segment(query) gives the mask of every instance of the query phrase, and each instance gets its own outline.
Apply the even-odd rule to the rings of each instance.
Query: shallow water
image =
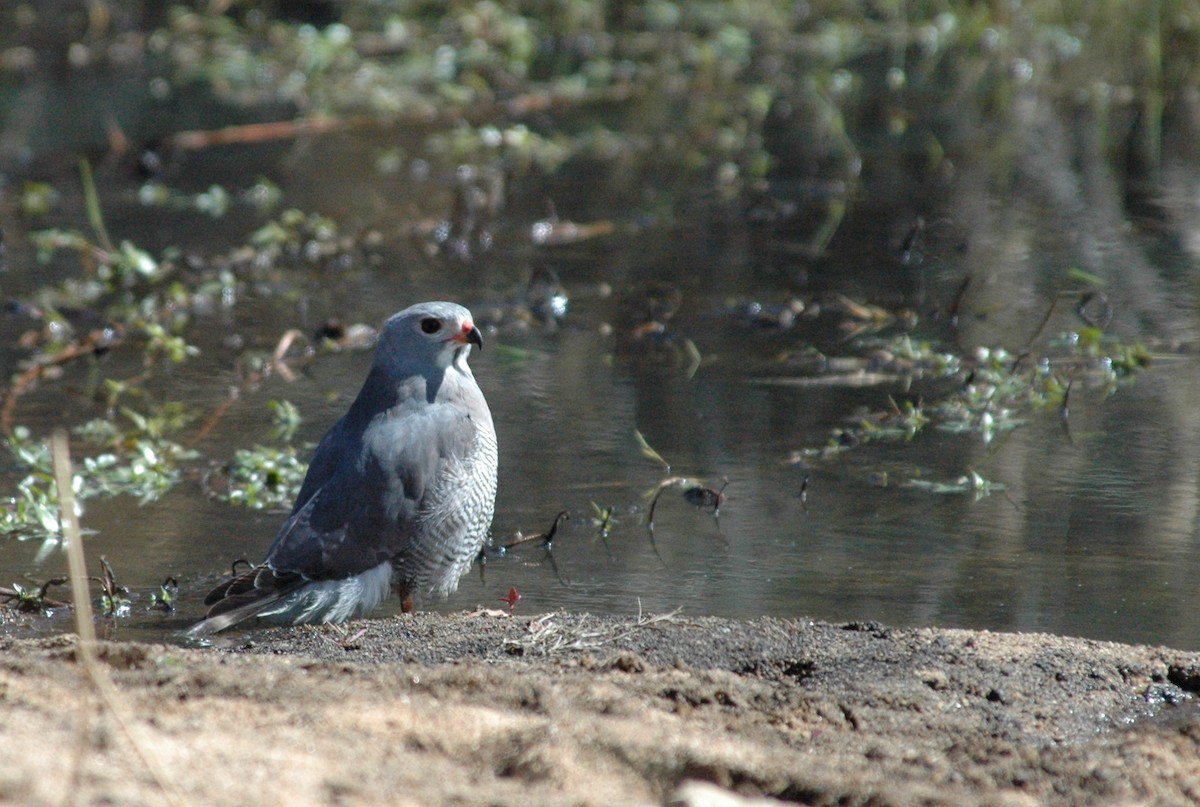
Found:
[[[157,394],[211,412],[227,394],[240,345],[269,351],[288,327],[310,333],[326,319],[372,323],[417,300],[446,297],[471,306],[479,318],[521,289],[538,265],[557,271],[571,301],[558,329],[521,328],[501,319],[471,362],[493,410],[502,452],[494,543],[545,529],[560,509],[572,514],[549,555],[532,544],[494,555],[436,609],[494,607],[515,586],[523,613],[562,609],[607,613],[672,610],[732,617],[778,616],[1057,633],[1200,648],[1198,463],[1200,374],[1192,357],[1173,355],[1110,397],[1082,386],[1073,392],[1069,438],[1056,411],[1026,413],[1024,426],[986,446],[979,437],[926,429],[910,442],[874,442],[805,468],[792,461],[794,451],[822,446],[850,414],[887,409],[890,396],[936,395],[942,381],[814,379],[788,362],[814,343],[831,358],[864,351],[825,320],[801,320],[791,329],[761,327],[739,312],[749,301],[779,304],[795,292],[810,304],[849,298],[918,312],[917,336],[947,345],[1023,347],[1054,295],[1042,275],[1085,253],[1078,232],[1024,197],[993,197],[966,170],[939,202],[914,202],[910,190],[867,181],[850,196],[849,213],[826,254],[810,257],[785,231],[753,225],[699,188],[674,188],[672,214],[650,217],[628,207],[634,181],[581,170],[547,182],[514,182],[508,207],[490,224],[495,242],[467,258],[430,257],[401,223],[448,210],[450,175],[381,175],[372,168],[383,143],[374,137],[337,135],[303,142],[181,155],[169,172],[171,187],[196,191],[218,181],[238,189],[264,174],[282,186],[287,204],[333,216],[346,233],[375,230],[379,241],[342,265],[279,271],[273,285],[246,289],[236,304],[198,317],[189,335],[203,354],[152,385]],[[106,624],[111,635],[158,639],[201,614],[201,594],[238,558],[259,559],[282,520],[282,513],[245,511],[208,498],[194,477],[149,506],[121,498],[87,502],[88,558],[107,555],[123,584],[140,594],[132,617]],[[236,447],[265,442],[266,401],[287,398],[305,417],[296,441],[314,444],[356,393],[370,356],[353,352],[319,356],[291,383],[277,376],[246,392],[199,447],[208,457],[227,458]],[[153,252],[173,243],[206,255],[225,253],[261,222],[244,209],[221,219],[142,209],[135,200],[138,180],[120,164],[99,171],[109,229]],[[137,373],[137,359],[113,355],[22,398],[16,419],[38,433],[102,413],[89,394],[96,375],[123,378]],[[1151,340],[1196,324],[1158,304],[1175,294],[1165,269],[1145,259],[1145,277],[1112,287],[1116,328]],[[604,326],[619,322],[643,282],[670,282],[683,294],[667,338],[625,351]],[[667,472],[639,451],[635,431],[671,463],[671,473],[727,490],[719,520],[667,489],[658,504],[653,539],[643,522],[648,492]],[[527,236],[551,197],[564,219],[613,221],[615,233],[559,247],[536,247]],[[38,544],[3,539],[0,543],[0,583],[46,579],[66,568],[58,552],[37,562]],[[986,496],[935,494],[903,486],[908,477],[952,481],[974,470],[1006,488]],[[18,241],[9,248],[6,295],[19,299],[48,278]],[[165,617],[148,612],[145,594],[169,574],[180,581],[179,613]],[[923,258],[905,265],[899,245],[920,212],[929,223]],[[958,329],[939,320],[966,274],[976,278]],[[1115,236],[1092,256],[1096,271],[1120,261],[1139,244]],[[69,177],[75,162],[57,152],[17,174]],[[606,546],[596,527],[594,505],[615,508]],[[12,630],[67,630],[70,620],[58,616]],[[10,374],[24,353],[9,343],[1,355]],[[29,325],[11,312],[2,330],[8,339]],[[1066,305],[1046,331],[1076,326]],[[686,339],[702,356],[691,374]]]

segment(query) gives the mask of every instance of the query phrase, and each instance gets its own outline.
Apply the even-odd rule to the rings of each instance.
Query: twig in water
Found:
[[[1034,345],[1049,322],[1053,314],[1058,302],[1058,297],[1054,296],[1042,319],[1030,337],[1024,349],[1014,359],[1010,368],[1010,373],[1015,373],[1018,368],[1025,359],[1032,355]]]
[[[13,423],[15,407],[20,397],[30,389],[46,372],[48,368],[63,365],[80,357],[100,355],[121,342],[123,338],[123,329],[116,327],[95,330],[86,335],[72,341],[52,355],[39,355],[32,360],[29,367],[17,376],[5,394],[2,408],[0,408],[0,429],[5,435],[12,436],[14,427]]]
[[[1059,411],[1060,418],[1060,422],[1069,444],[1074,446],[1074,442],[1071,434],[1069,421],[1070,413],[1070,409],[1069,398],[1073,380],[1068,380],[1063,396]]]
[[[13,583],[12,588],[0,587],[0,598],[6,604],[14,604],[18,610],[27,611],[42,611],[69,605],[69,603],[52,599],[46,596],[50,586],[66,584],[67,578],[57,577],[48,580],[36,589],[27,589],[17,583]]]
[[[506,554],[508,550],[535,541],[540,541],[545,551],[546,556],[561,585],[565,586],[569,585],[569,581],[562,576],[553,553],[553,542],[560,524],[570,518],[569,511],[563,510],[557,514],[548,532],[531,534],[527,536],[518,531],[515,538],[503,544],[497,548],[497,554]],[[486,559],[487,548],[480,551],[481,572]]]
[[[213,430],[230,409],[240,398],[243,393],[263,381],[271,372],[276,371],[289,383],[296,379],[296,374],[286,362],[286,353],[296,339],[305,337],[299,330],[291,329],[284,333],[272,354],[271,360],[261,369],[251,371],[236,385],[231,387],[228,396],[214,408],[185,446],[192,449]]]

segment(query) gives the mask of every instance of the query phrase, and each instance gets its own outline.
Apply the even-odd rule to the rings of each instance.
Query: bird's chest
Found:
[[[392,521],[403,521],[436,507],[452,488],[471,475],[479,453],[478,433],[467,414],[444,407],[433,417],[400,417],[383,419],[365,435],[360,477],[364,481],[364,498],[379,505],[381,518]]]

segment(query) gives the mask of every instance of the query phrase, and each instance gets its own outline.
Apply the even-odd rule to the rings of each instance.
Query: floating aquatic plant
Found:
[[[231,461],[220,469],[219,478],[210,480],[210,488],[218,498],[229,503],[255,509],[290,507],[297,495],[307,470],[307,464],[299,460],[293,447],[276,448],[257,446],[251,449],[238,449]]]

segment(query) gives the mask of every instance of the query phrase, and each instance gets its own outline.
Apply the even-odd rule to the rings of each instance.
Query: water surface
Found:
[[[1180,250],[1150,250],[1097,213],[1084,216],[1016,185],[996,189],[978,180],[985,168],[963,166],[955,178],[871,176],[845,193],[848,213],[826,251],[814,252],[789,227],[768,225],[682,179],[653,204],[653,186],[585,165],[553,179],[515,179],[505,209],[489,221],[490,245],[469,244],[468,255],[431,254],[412,222],[446,216],[452,205],[453,172],[408,161],[397,174],[377,171],[379,153],[399,141],[419,153],[417,135],[390,131],[382,136],[343,135],[176,155],[166,178],[172,188],[193,193],[216,183],[242,190],[264,175],[282,187],[287,205],[330,215],[350,238],[373,234],[341,261],[284,268],[243,288],[235,304],[198,314],[188,333],[202,354],[150,384],[151,393],[211,413],[238,382],[235,360],[249,348],[268,352],[290,327],[310,335],[326,320],[373,324],[419,299],[448,298],[472,307],[481,319],[520,295],[537,268],[554,270],[571,300],[557,328],[519,327],[510,316],[496,318],[472,364],[492,408],[502,452],[494,544],[546,528],[561,509],[572,515],[548,555],[533,544],[493,556],[436,609],[496,608],[512,586],[522,594],[519,613],[558,609],[620,614],[669,611],[735,617],[771,616],[1053,633],[1200,648],[1198,464],[1200,376],[1193,357],[1173,352],[1171,341],[1196,326],[1180,295],[1191,258]],[[802,360],[814,346],[830,357],[869,355],[870,348],[837,328],[837,317],[802,318],[791,328],[766,327],[744,314],[750,302],[836,307],[842,297],[917,314],[913,336],[965,354],[980,345],[1021,350],[1027,341],[1081,326],[1067,303],[1038,331],[1064,268],[1074,262],[1110,276],[1115,332],[1151,341],[1165,360],[1111,396],[1082,382],[1072,393],[1069,436],[1057,410],[1023,412],[1024,425],[986,445],[980,436],[926,429],[910,441],[873,442],[824,461],[796,462],[796,451],[826,445],[838,426],[918,395],[934,398],[963,379],[815,379]],[[284,515],[232,507],[207,496],[197,472],[160,500],[144,506],[125,498],[87,502],[88,558],[106,555],[136,598],[132,617],[107,624],[111,635],[158,639],[201,614],[201,595],[239,558],[261,558]],[[347,407],[366,372],[368,353],[320,354],[291,382],[277,375],[246,391],[197,448],[218,461],[240,447],[269,442],[267,400],[289,399],[305,417],[295,442],[310,446]],[[98,169],[109,229],[154,252],[172,245],[210,257],[230,250],[263,220],[240,208],[221,219],[141,207],[135,195],[142,180],[118,160]],[[98,378],[136,376],[140,358],[117,354],[81,364],[20,400],[16,419],[38,433],[104,414],[94,395]],[[715,489],[729,481],[719,519],[668,489],[658,504],[653,542],[645,524],[645,496],[668,472],[639,451],[639,432],[681,475]],[[621,323],[647,296],[648,282],[671,284],[681,296],[665,337],[648,345],[622,346]],[[38,561],[38,544],[0,539],[0,583],[45,580],[66,568],[58,552]],[[564,219],[612,222],[612,233],[552,248],[531,243],[530,228],[545,215],[548,198]],[[4,295],[19,300],[68,267],[38,267],[28,246],[10,237]],[[911,478],[952,481],[974,471],[1005,488],[985,496],[937,494],[903,485]],[[53,148],[34,163],[11,166],[13,177],[47,177],[72,188],[75,164],[69,151]],[[177,614],[149,613],[145,595],[169,574],[181,583]],[[9,375],[26,354],[12,341],[29,323],[8,312],[2,358]],[[920,259],[904,261],[903,242],[920,217],[927,224]],[[68,630],[67,616],[15,626],[18,632]],[[957,326],[943,316],[970,275]],[[613,508],[607,546],[594,522],[599,508]],[[62,207],[79,227],[81,200],[67,197]],[[868,165],[891,157],[866,152]]]

